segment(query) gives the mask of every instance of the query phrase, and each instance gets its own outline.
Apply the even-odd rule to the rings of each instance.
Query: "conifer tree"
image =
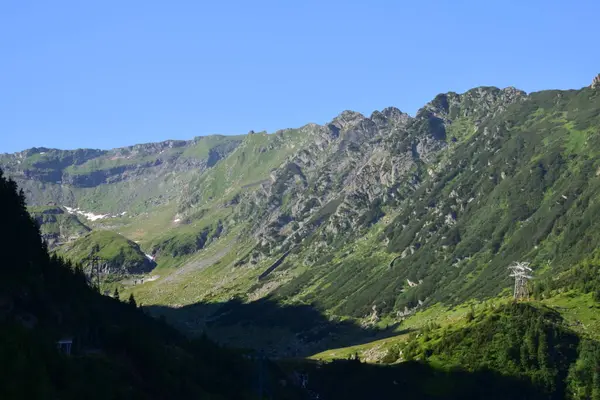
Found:
[[[134,293],[130,294],[130,296],[128,300],[128,304],[134,307],[137,307],[137,304],[133,294]]]
[[[538,364],[540,369],[546,369],[548,366],[548,356],[549,358],[548,350],[549,352],[548,344],[545,332],[541,331],[539,334],[538,351],[537,358]]]

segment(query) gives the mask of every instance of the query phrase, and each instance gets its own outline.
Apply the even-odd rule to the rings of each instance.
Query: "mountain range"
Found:
[[[398,398],[485,398],[594,399],[600,397],[600,254],[598,250],[600,199],[600,75],[587,88],[526,93],[514,88],[479,87],[463,93],[441,93],[412,116],[392,107],[366,115],[346,110],[325,125],[310,124],[294,129],[143,144],[113,150],[36,148],[0,156],[0,228],[3,276],[0,286],[0,369],[7,383],[0,385],[2,398],[264,398],[301,399]],[[514,264],[531,266],[515,293]],[[56,348],[56,342],[72,344],[66,355]]]
[[[326,124],[308,124],[298,128],[231,136],[209,136],[137,145],[111,150],[34,148],[13,154],[0,154],[0,167],[23,189],[31,213],[41,226],[42,235],[53,251],[84,264],[92,253],[102,257],[104,290],[131,294],[151,312],[160,315],[190,334],[204,331],[227,344],[271,349],[276,355],[316,352],[348,343],[340,339],[312,338],[309,334],[320,326],[258,326],[245,308],[268,302],[278,305],[311,306],[329,321],[350,321],[373,330],[373,339],[389,335],[389,327],[402,327],[425,313],[511,295],[513,282],[507,268],[513,262],[528,261],[534,269],[531,291],[550,298],[554,280],[568,278],[575,268],[596,259],[600,225],[596,218],[600,188],[600,91],[596,78],[591,86],[576,90],[548,90],[529,94],[514,88],[479,87],[460,94],[451,92],[438,95],[412,117],[391,106],[368,116],[346,110]],[[256,313],[277,319],[278,311],[257,306]],[[250,339],[239,333],[250,326],[257,331]]]

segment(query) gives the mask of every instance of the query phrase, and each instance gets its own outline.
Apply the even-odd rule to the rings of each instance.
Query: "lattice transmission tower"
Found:
[[[90,255],[83,260],[83,262],[88,264],[90,269],[89,280],[90,285],[100,291],[100,283],[101,267],[104,260],[96,255],[99,251],[99,246],[97,245],[92,248]]]
[[[529,292],[527,284],[529,280],[533,278],[530,274],[532,272],[532,268],[529,267],[530,263],[528,262],[516,262],[508,267],[511,272],[510,276],[515,278],[514,295],[515,300],[526,299],[529,297]]]

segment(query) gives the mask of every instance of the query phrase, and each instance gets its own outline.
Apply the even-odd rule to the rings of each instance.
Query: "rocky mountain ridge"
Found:
[[[125,210],[135,203],[149,202],[154,205],[163,204],[173,197],[177,189],[169,181],[171,176],[201,171],[209,168],[232,151],[241,141],[240,136],[216,136],[200,137],[188,141],[172,140],[156,143],[141,144],[110,150],[79,149],[75,150],[62,150],[43,148],[34,148],[17,153],[0,155],[0,163],[8,174],[18,181],[32,205],[44,205],[50,202],[96,212],[116,211],[115,206]],[[102,185],[116,185],[120,189],[115,202],[107,201],[108,193],[103,193]],[[142,194],[138,189],[141,185],[146,186]],[[89,200],[85,197],[96,197]]]
[[[270,134],[255,133],[239,137],[219,137],[208,143],[175,142],[136,154],[134,172],[119,171],[93,188],[59,185],[42,180],[45,164],[26,158],[6,169],[29,193],[34,202],[49,199],[93,212],[131,212],[114,226],[129,239],[139,241],[146,252],[156,255],[162,278],[150,285],[133,289],[148,304],[189,304],[207,299],[237,297],[250,300],[267,296],[283,302],[310,303],[333,315],[380,320],[384,318],[400,319],[417,308],[496,295],[511,285],[505,264],[518,259],[531,260],[539,274],[557,273],[580,261],[592,248],[586,237],[594,237],[600,226],[586,223],[598,188],[598,137],[600,98],[596,89],[528,93],[512,88],[479,87],[463,93],[441,93],[411,117],[392,106],[367,116],[347,110],[325,125],[311,124]],[[63,168],[70,173],[90,168],[86,176],[132,164],[133,159],[124,164],[101,155],[102,163],[83,162]],[[33,165],[33,178],[24,177],[24,166]],[[209,267],[201,267],[200,257],[211,261]],[[110,153],[123,156],[135,150]]]
[[[330,236],[337,236],[375,223],[382,215],[381,206],[398,204],[402,196],[416,189],[421,181],[425,179],[424,171],[434,175],[434,169],[428,167],[439,154],[458,141],[458,137],[447,138],[446,128],[456,118],[473,118],[473,130],[487,118],[491,118],[509,105],[523,99],[525,94],[512,88],[501,90],[493,88],[480,88],[461,95],[453,93],[439,96],[412,117],[393,107],[374,113],[368,118],[357,112],[345,111],[325,126],[312,126],[307,134],[315,141],[287,157],[282,166],[270,174],[271,181],[263,184],[262,190],[249,194],[250,209],[266,210],[258,218],[256,229],[262,247],[273,247],[283,240],[280,233],[286,231],[287,241],[304,239],[311,229],[301,229],[313,218],[316,212],[329,206],[324,216],[329,218],[323,233]],[[300,225],[296,231],[285,227],[294,224]],[[479,109],[473,107],[471,103],[477,103]]]

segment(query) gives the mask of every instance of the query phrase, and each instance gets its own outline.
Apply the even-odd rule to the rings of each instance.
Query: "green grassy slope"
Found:
[[[557,311],[540,306],[512,303],[495,309],[467,315],[467,322],[465,326],[430,329],[414,336],[401,346],[395,354],[405,360],[417,359],[426,360],[432,363],[449,367],[459,365],[470,370],[491,369],[499,371],[503,374],[527,378],[544,388],[549,398],[588,398],[582,393],[593,394],[600,388],[592,370],[581,373],[584,369],[600,362],[599,356],[600,345],[596,341],[580,337],[565,324]]]
[[[44,240],[48,243],[49,247],[52,248],[62,243],[76,239],[90,231],[90,228],[83,224],[76,216],[69,213],[61,207],[57,206],[36,206],[28,208],[28,211],[36,221],[40,227],[40,231]]]
[[[60,254],[76,263],[84,262],[89,263],[88,258],[92,255],[98,256],[101,260],[101,264],[105,266],[111,273],[118,274],[132,274],[149,272],[154,268],[154,264],[148,259],[137,244],[129,240],[117,233],[109,231],[93,231],[71,243],[63,245],[60,250]]]
[[[402,383],[407,390],[401,394],[409,398],[423,396],[453,398],[463,385],[460,380],[444,383],[444,378],[458,371],[469,371],[477,382],[464,393],[464,397],[483,398],[503,397],[514,398],[574,399],[594,399],[600,392],[598,365],[600,361],[600,343],[573,330],[557,311],[536,303],[516,303],[510,302],[502,305],[484,307],[469,311],[461,322],[443,326],[431,323],[405,336],[404,340],[381,349],[382,341],[377,342],[383,365],[369,367],[358,361],[355,354],[349,352],[345,355],[354,361],[333,361],[320,366],[325,375],[332,374],[327,381],[319,381],[318,371],[312,372],[316,375],[315,390],[318,386],[324,394],[346,387],[349,398],[360,398],[356,392],[372,392],[395,393],[395,385]],[[394,373],[415,364],[432,367],[440,374],[427,385],[426,393],[412,394],[410,380],[399,380],[403,375]],[[503,388],[496,388],[495,393],[475,394],[480,384],[486,388],[494,382],[485,383],[485,376],[490,377],[496,375],[513,378],[514,382]],[[368,377],[374,370],[395,380],[393,385],[381,379],[376,387]],[[351,375],[361,383],[349,384]],[[369,352],[363,351],[357,358],[368,356]]]
[[[0,163],[8,175],[16,179],[25,192],[31,205],[42,205],[52,202],[100,214],[108,212],[117,214],[127,210],[130,214],[143,212],[174,199],[179,195],[183,187],[194,177],[217,163],[237,147],[242,140],[241,136],[212,135],[214,136],[198,137],[190,141],[171,141],[143,144],[107,151],[93,150],[79,150],[69,151],[41,148],[35,148],[11,155],[0,155]]]
[[[533,93],[526,101],[517,103],[483,123],[472,133],[473,126],[464,123],[460,130],[468,131],[452,146],[440,153],[431,176],[424,177],[418,188],[388,208],[393,218],[368,250],[348,253],[344,247],[329,249],[330,255],[309,271],[301,274],[279,289],[282,299],[305,291],[310,286],[311,298],[323,307],[343,315],[366,316],[374,304],[385,313],[393,313],[417,306],[420,300],[429,306],[439,301],[459,303],[474,297],[483,298],[496,295],[511,284],[506,268],[513,260],[531,261],[539,276],[565,270],[594,250],[600,226],[593,217],[600,186],[598,153],[600,149],[600,94],[587,88],[577,91]],[[399,256],[391,266],[386,260]],[[348,254],[342,261],[341,254]]]
[[[287,156],[291,154],[301,142],[305,138],[301,129],[293,129],[279,132],[274,134],[269,134],[262,132],[247,135],[239,146],[225,159],[208,172],[195,179],[190,185],[190,192],[188,196],[183,197],[179,209],[184,212],[190,206],[202,205],[217,200],[222,202],[234,196],[237,192],[258,186],[261,182],[270,180],[270,172],[280,166]]]

